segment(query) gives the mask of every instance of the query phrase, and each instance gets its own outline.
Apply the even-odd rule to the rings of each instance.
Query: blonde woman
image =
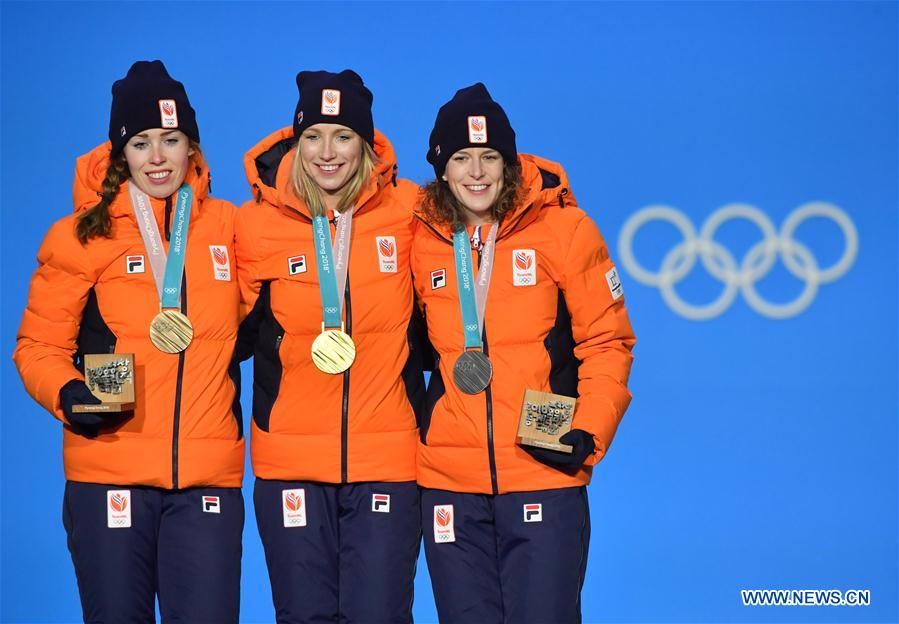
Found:
[[[423,395],[421,368],[406,336],[413,318],[413,293],[410,269],[411,220],[418,187],[396,177],[396,162],[391,143],[372,126],[372,95],[354,71],[339,72],[299,72],[297,81],[300,97],[291,126],[266,137],[246,155],[245,164],[254,197],[239,210],[236,241],[241,289],[248,316],[244,325],[244,355],[254,355],[254,382],[251,451],[256,480],[254,498],[257,521],[264,546],[278,622],[410,622],[414,571],[419,545],[419,501],[415,478],[417,427],[415,408]]]

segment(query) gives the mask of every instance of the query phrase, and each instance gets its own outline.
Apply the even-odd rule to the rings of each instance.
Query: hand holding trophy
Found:
[[[519,424],[517,442],[523,449],[540,462],[563,471],[576,471],[595,450],[593,436],[588,432],[578,429],[571,429],[576,403],[576,399],[562,395],[536,391],[527,389],[525,393]]]
[[[65,384],[60,391],[60,404],[67,421],[76,432],[92,437],[96,436],[102,428],[117,425],[134,410],[134,354],[85,354],[84,359],[85,381],[74,379]]]

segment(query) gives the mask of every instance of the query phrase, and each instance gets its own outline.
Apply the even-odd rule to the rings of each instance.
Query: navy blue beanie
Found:
[[[439,109],[429,140],[429,149],[427,155],[427,161],[432,164],[438,178],[443,175],[449,158],[457,151],[470,147],[489,147],[498,151],[507,163],[513,163],[517,161],[515,134],[503,108],[493,100],[484,84],[479,82],[471,86],[458,90],[452,99]]]
[[[373,95],[363,82],[362,78],[353,70],[344,70],[339,73],[324,71],[302,71],[297,74],[296,79],[299,95],[293,121],[294,136],[299,137],[303,130],[318,123],[340,124],[350,128],[362,137],[370,146],[374,147],[374,127],[371,108],[373,100]]]
[[[124,78],[115,82],[112,87],[112,104],[110,116],[109,137],[112,144],[112,156],[119,154],[131,137],[145,130],[158,128],[179,130],[198,143],[200,139],[195,112],[190,104],[183,84],[170,77],[162,61],[135,61]]]

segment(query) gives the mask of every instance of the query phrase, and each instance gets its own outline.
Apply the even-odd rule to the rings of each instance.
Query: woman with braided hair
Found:
[[[230,369],[239,315],[239,291],[231,265],[235,206],[208,196],[209,172],[200,150],[197,122],[183,85],[170,77],[161,61],[140,61],[114,87],[108,141],[77,160],[74,189],[75,213],[56,221],[42,244],[13,356],[28,393],[63,424],[66,483],[63,517],[80,593],[85,622],[153,622],[156,595],[164,621],[238,622],[243,499],[241,494],[244,448],[236,367]],[[100,403],[85,382],[86,355],[132,353],[135,396],[133,409],[126,411],[82,411]]]

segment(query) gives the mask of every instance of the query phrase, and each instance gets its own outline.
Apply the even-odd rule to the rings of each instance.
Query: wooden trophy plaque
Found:
[[[134,354],[111,353],[113,354],[84,354],[84,369],[85,383],[91,391],[103,403],[75,405],[72,408],[73,412],[121,412],[133,410],[135,406],[135,395]]]
[[[559,438],[570,430],[575,409],[576,399],[572,397],[527,389],[525,392],[516,440],[518,444],[538,447],[571,454],[573,447],[559,442]]]

